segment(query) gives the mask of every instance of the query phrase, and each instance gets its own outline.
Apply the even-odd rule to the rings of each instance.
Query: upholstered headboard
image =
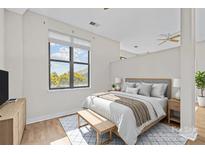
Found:
[[[171,98],[172,88],[172,81],[171,79],[159,78],[125,78],[125,82],[139,82],[154,83],[166,83],[168,85],[167,90],[165,94],[166,97]]]

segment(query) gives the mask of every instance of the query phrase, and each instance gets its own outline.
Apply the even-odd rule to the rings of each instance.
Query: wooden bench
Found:
[[[105,118],[94,112],[88,109],[84,109],[86,110],[82,110],[78,112],[77,111],[78,119],[78,128],[80,128],[81,127],[89,124],[96,132],[96,136],[97,144],[103,144],[112,140],[112,131],[116,128],[115,124]],[[109,139],[103,142],[101,142],[100,136],[105,133],[108,133],[109,131]],[[88,123],[84,125],[80,125],[80,118],[81,118],[87,122]]]

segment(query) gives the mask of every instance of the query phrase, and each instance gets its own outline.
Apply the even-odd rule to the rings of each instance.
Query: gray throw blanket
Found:
[[[111,93],[107,92],[103,93],[99,93],[94,95],[96,96],[107,100],[113,101],[120,104],[127,106],[133,111],[136,121],[137,128],[138,127],[139,127],[143,124],[150,120],[151,120],[151,118],[147,107],[144,103],[137,100],[132,99],[120,96],[117,96]]]

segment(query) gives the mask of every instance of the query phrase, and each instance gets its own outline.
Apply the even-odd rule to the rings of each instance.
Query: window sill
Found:
[[[62,92],[66,91],[70,91],[83,90],[88,90],[92,88],[90,87],[78,87],[80,88],[75,88],[61,89],[55,89],[51,90],[53,89],[48,89],[48,92],[52,92],[50,93],[55,92],[61,92],[62,90]]]

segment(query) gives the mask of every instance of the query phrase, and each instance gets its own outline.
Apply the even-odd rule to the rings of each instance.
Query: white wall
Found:
[[[24,70],[23,75],[24,95],[27,99],[27,112],[28,122],[33,121],[54,116],[57,116],[66,113],[72,112],[80,108],[82,103],[86,97],[94,92],[103,91],[109,89],[109,64],[111,61],[119,59],[119,43],[93,34],[57,21],[48,18],[29,12],[24,15],[23,27],[24,25],[24,60],[23,66]],[[48,91],[48,48],[47,42],[48,40],[47,35],[48,29],[56,30],[63,33],[67,34],[77,35],[78,37],[85,38],[91,40],[91,46],[92,44],[91,53],[91,88],[59,91]],[[75,32],[72,34],[72,30]]]
[[[4,64],[5,58],[4,60],[5,56],[4,58],[5,55],[4,42],[4,23],[5,25],[4,20],[4,9],[0,8],[0,69],[4,70],[5,68],[5,62]]]
[[[12,98],[17,98],[22,97],[23,93],[23,18],[22,16],[15,13],[13,13],[9,11],[5,11],[5,52],[6,50],[5,57],[5,67],[8,72],[9,70],[9,97]]]
[[[116,76],[123,77],[159,77],[176,78],[180,78],[180,48],[174,48],[172,49],[171,49],[146,55],[142,55],[127,59],[127,60],[116,61],[111,63],[111,78],[112,82],[114,81],[114,77],[118,77]],[[205,71],[205,59],[204,61],[205,53],[205,41],[201,41],[196,44],[196,71],[199,70]],[[198,94],[198,89],[197,92]]]
[[[205,59],[204,61],[205,53],[205,41],[200,41],[202,42],[198,42],[196,46],[196,55],[195,53],[196,61],[196,71],[205,71]],[[196,88],[195,90],[196,92],[196,100],[197,98],[197,97],[200,92],[201,91]],[[205,92],[204,93],[205,95]]]
[[[196,70],[200,70],[205,71],[205,41],[200,41],[202,42],[198,42],[196,48]]]
[[[115,76],[117,76],[125,78],[128,77],[141,77],[150,78],[148,77],[155,78],[178,78],[180,75],[180,70],[179,65],[180,55],[179,48],[172,48],[174,49],[165,50],[160,52],[148,54],[149,55],[141,55],[131,58],[126,59],[128,60],[120,60],[112,63],[111,66],[111,76],[112,82]]]
[[[128,58],[135,57],[137,55],[135,54],[124,50],[120,50],[120,56]]]

